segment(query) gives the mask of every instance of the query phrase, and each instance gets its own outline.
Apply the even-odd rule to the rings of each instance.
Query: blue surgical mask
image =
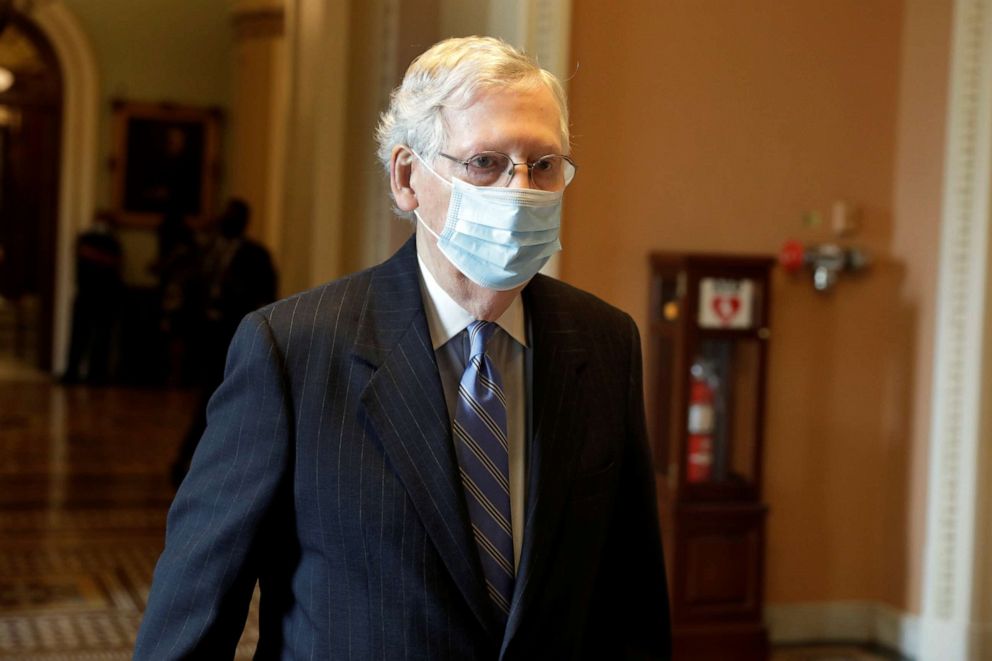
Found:
[[[452,189],[445,224],[440,234],[433,231],[415,209],[414,214],[427,230],[436,237],[439,250],[463,274],[478,285],[495,290],[510,290],[530,280],[561,247],[559,238],[562,192],[498,187],[477,187],[456,178],[449,182],[439,175],[414,152],[426,168]]]

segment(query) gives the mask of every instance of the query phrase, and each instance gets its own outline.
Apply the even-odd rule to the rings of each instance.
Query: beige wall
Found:
[[[938,216],[948,11],[928,0],[835,0],[831,2],[626,1],[622,4],[575,0],[573,20],[573,64],[579,68],[571,83],[575,155],[581,170],[567,197],[561,275],[632,313],[644,330],[647,311],[647,255],[652,249],[775,254],[787,237],[813,243],[831,238],[827,227],[805,227],[802,215],[813,210],[827,216],[832,200],[847,199],[863,208],[864,229],[854,241],[872,251],[877,261],[869,275],[844,281],[829,295],[816,294],[808,281],[776,273],[767,419],[765,494],[769,505],[766,594],[769,604],[868,599],[916,609],[922,532],[921,445],[925,445]]]

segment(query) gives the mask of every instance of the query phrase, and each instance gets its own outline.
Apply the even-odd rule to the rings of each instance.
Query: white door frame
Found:
[[[53,370],[57,374],[64,370],[70,332],[72,299],[74,287],[74,242],[79,231],[91,224],[95,206],[95,192],[99,106],[99,76],[95,54],[88,38],[75,15],[59,0],[52,0],[38,6],[30,17],[50,42],[56,54],[61,71],[63,84],[61,155],[56,243],[54,322],[52,350]]]
[[[992,158],[992,0],[955,0],[951,53],[950,89],[940,251],[930,443],[920,660],[969,661],[987,657],[992,651],[990,564],[989,520],[988,485],[990,452],[982,448],[989,443],[992,384],[990,352],[992,348],[992,318],[987,301],[991,282],[989,237]]]

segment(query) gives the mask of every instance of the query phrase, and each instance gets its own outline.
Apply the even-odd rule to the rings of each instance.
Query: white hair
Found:
[[[543,84],[551,91],[559,108],[561,139],[564,152],[568,152],[569,130],[566,94],[559,80],[524,53],[497,38],[472,36],[441,41],[416,58],[408,68],[402,82],[391,94],[389,107],[381,116],[376,132],[378,158],[388,173],[394,145],[403,145],[411,148],[429,162],[442,148],[446,135],[446,129],[442,112],[445,108],[465,108],[472,104],[481,91]]]

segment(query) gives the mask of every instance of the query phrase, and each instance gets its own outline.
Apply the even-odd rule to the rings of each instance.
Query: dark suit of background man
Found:
[[[208,427],[170,513],[165,550],[158,564],[135,654],[140,659],[230,658],[242,630],[256,578],[261,588],[259,659],[450,659],[669,658],[667,594],[650,459],[645,437],[639,336],[631,318],[592,296],[535,272],[557,248],[561,195],[576,169],[568,158],[567,105],[559,82],[527,57],[496,39],[466,38],[438,43],[412,64],[381,120],[377,137],[397,210],[416,216],[416,236],[383,264],[269,306],[244,318],[230,349],[224,382],[211,401]],[[481,445],[504,453],[483,461]],[[492,333],[483,350],[469,348]]]
[[[196,447],[207,425],[207,411],[208,399],[223,380],[225,354],[242,318],[254,310],[275,300],[278,280],[268,249],[246,236],[251,214],[250,205],[240,198],[231,198],[214,224],[213,236],[198,269],[199,292],[196,297],[198,304],[196,331],[191,353],[195,362],[195,381],[198,392],[196,408],[172,468],[171,474],[174,485],[178,486],[187,472]]]
[[[66,370],[62,377],[63,383],[75,383],[81,380],[91,383],[104,383],[111,377],[114,332],[124,291],[122,276],[123,252],[116,234],[117,219],[113,212],[101,211],[96,214],[93,226],[78,237],[76,244],[76,296],[74,301],[71,338]]]

